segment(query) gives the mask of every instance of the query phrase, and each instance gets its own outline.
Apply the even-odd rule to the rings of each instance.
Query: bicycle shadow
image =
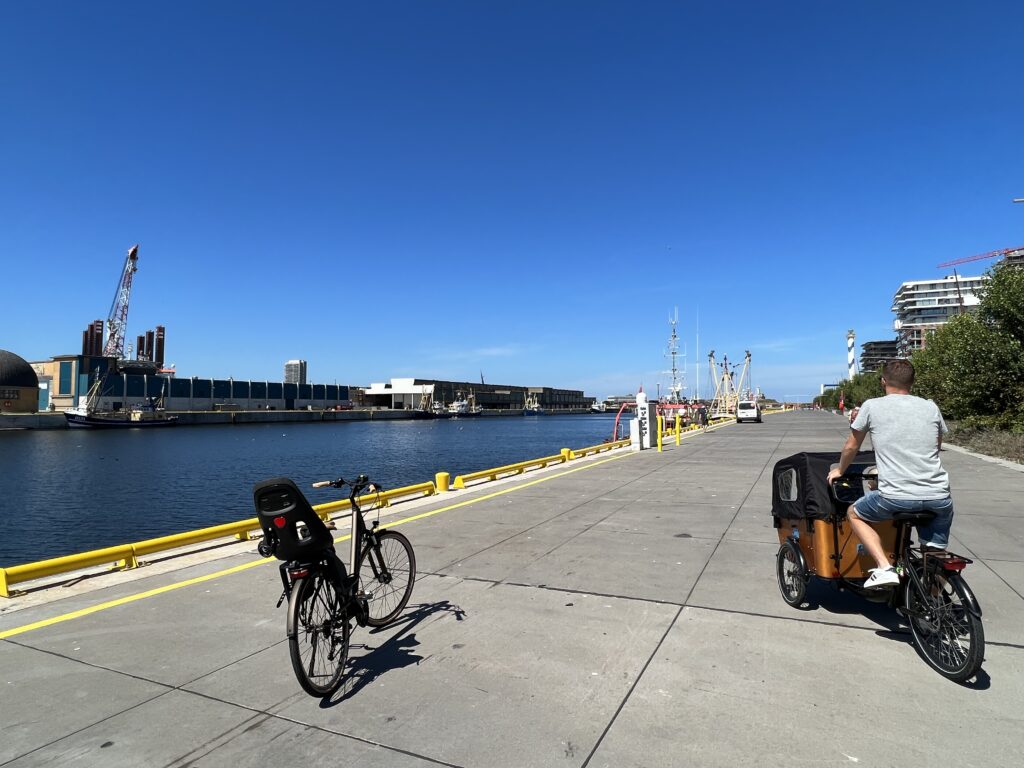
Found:
[[[877,632],[909,637],[909,630],[901,621],[901,617],[884,602],[875,602],[848,590],[840,590],[831,582],[820,582],[813,580],[808,586],[805,604],[799,609],[806,612],[820,609],[835,616],[862,616],[882,628]]]
[[[466,613],[459,607],[445,600],[434,603],[417,604],[388,626],[370,630],[371,635],[391,633],[380,645],[372,647],[367,643],[351,645],[350,649],[362,648],[367,651],[358,657],[349,657],[345,684],[332,696],[321,700],[320,707],[325,709],[333,707],[354,696],[361,690],[375,681],[386,672],[418,664],[424,658],[413,650],[421,643],[412,630],[427,619],[438,614],[447,613],[454,615],[456,621],[464,621]]]
[[[805,603],[799,610],[811,611],[821,609],[833,615],[860,615],[879,626],[873,633],[879,637],[908,645],[918,653],[907,619],[899,614],[885,602],[871,601],[861,595],[845,590],[841,591],[830,583],[811,583],[808,587]],[[972,690],[988,690],[991,686],[991,677],[981,668],[971,681],[956,684]]]

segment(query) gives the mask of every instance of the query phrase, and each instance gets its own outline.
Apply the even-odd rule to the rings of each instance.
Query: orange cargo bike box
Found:
[[[776,462],[773,473],[772,516],[781,544],[792,539],[800,549],[809,573],[825,579],[864,579],[876,565],[846,519],[847,509],[873,486],[875,474],[875,457],[872,451],[859,452],[845,475],[831,489],[826,479],[830,469],[839,463],[840,452],[799,453]],[[880,534],[883,547],[891,562],[895,562],[896,526],[892,521],[872,524]]]

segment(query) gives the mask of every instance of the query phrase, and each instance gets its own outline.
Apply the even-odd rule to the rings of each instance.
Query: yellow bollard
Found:
[[[675,443],[678,447],[681,443],[681,429],[682,415],[678,410],[677,413],[675,423]]]
[[[568,448],[563,448],[560,452],[563,462],[569,462],[573,457],[572,450]]]
[[[450,491],[450,474],[446,472],[438,472],[435,476],[435,483],[438,494]]]
[[[657,433],[658,431],[657,448],[658,452],[662,452],[663,448],[664,419],[664,416],[658,414],[657,419]]]

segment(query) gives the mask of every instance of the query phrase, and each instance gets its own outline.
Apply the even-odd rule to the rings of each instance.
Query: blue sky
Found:
[[[749,348],[755,384],[774,397],[809,395],[845,372],[845,332],[854,327],[860,341],[892,337],[890,299],[901,281],[942,276],[938,263],[1024,242],[1024,165],[1024,103],[1019,72],[1024,3],[606,2],[173,3],[62,3],[9,5],[0,28],[0,257],[5,320],[0,346],[33,361],[80,351],[82,329],[108,312],[127,248],[141,243],[127,339],[159,324],[167,326],[167,358],[182,376],[281,379],[285,359],[305,358],[312,381],[360,384],[404,375],[578,388],[598,397],[667,385],[669,316],[677,305],[691,391],[696,380],[696,319],[700,318],[700,360],[712,349],[738,363]]]

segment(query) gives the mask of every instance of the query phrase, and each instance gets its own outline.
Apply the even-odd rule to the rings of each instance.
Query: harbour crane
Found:
[[[128,252],[115,295],[110,310],[107,322],[108,336],[104,347],[103,356],[117,360],[124,359],[125,333],[133,276],[137,269],[138,251],[139,245],[135,244]]]

